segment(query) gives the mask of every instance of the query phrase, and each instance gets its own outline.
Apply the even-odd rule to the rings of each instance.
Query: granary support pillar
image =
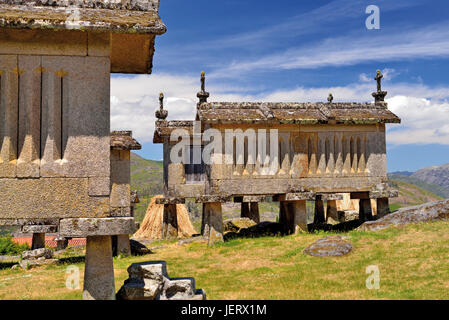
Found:
[[[280,212],[279,221],[283,226],[283,230],[285,234],[297,234],[303,232],[307,232],[307,219],[306,200],[297,200],[293,201],[280,201]]]
[[[164,204],[163,220],[162,231],[162,238],[165,239],[176,239],[178,236],[178,232],[177,213],[176,204]]]
[[[326,223],[334,225],[339,223],[339,218],[337,208],[337,200],[327,200],[327,206]]]
[[[120,255],[125,256],[129,256],[131,252],[130,245],[129,235],[128,234],[124,234],[122,235],[117,235],[117,255],[120,256]]]
[[[68,239],[64,237],[58,237],[54,239],[56,242],[56,246],[57,250],[63,250],[67,248],[68,244]]]
[[[220,202],[207,202],[203,204],[202,234],[203,236],[208,238],[208,244],[212,245],[217,242],[223,242],[223,229],[222,210],[222,206]]]
[[[114,274],[112,252],[112,247],[111,236],[87,236],[85,267],[84,279],[83,300],[115,300],[115,291]]]
[[[389,198],[378,198],[376,199],[377,209],[377,213],[376,217],[379,218],[380,218],[390,213],[389,202]]]
[[[32,236],[32,247],[31,245],[32,250],[42,248],[46,247],[45,246],[45,233],[33,233]]]
[[[256,223],[260,223],[260,218],[258,202],[241,202],[241,217],[244,218],[248,218],[252,220]]]
[[[351,199],[360,199],[359,206],[359,220],[364,221],[373,219],[373,217],[371,205],[371,200],[369,194],[369,192],[353,192],[355,193],[351,193]]]
[[[323,223],[325,222],[325,218],[324,203],[322,197],[323,196],[317,195],[316,198],[315,203],[314,222],[315,223]]]

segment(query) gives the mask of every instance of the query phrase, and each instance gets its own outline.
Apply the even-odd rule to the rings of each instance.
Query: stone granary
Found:
[[[391,190],[388,185],[387,174],[385,128],[387,123],[400,123],[400,119],[388,109],[384,98],[387,93],[381,89],[381,75],[380,70],[375,79],[378,83],[378,90],[373,93],[375,103],[333,102],[333,95],[329,95],[328,102],[310,103],[242,103],[208,102],[209,93],[205,91],[205,77],[202,73],[202,88],[198,95],[196,121],[167,121],[161,95],[154,136],[154,143],[163,143],[164,157],[164,175],[165,197],[157,201],[166,205],[165,221],[167,230],[173,230],[176,223],[173,207],[176,203],[183,203],[186,198],[195,197],[196,201],[203,204],[202,232],[211,242],[222,239],[222,203],[230,201],[241,202],[241,215],[259,221],[258,202],[263,201],[269,196],[280,203],[280,220],[287,234],[307,229],[306,200],[315,201],[315,211],[314,222],[341,221],[337,211],[337,201],[343,199],[342,194],[350,194],[352,199],[360,199],[360,219],[372,219],[371,199],[376,199],[378,216],[389,213],[389,197],[397,196],[397,190]],[[204,156],[206,150],[211,151],[211,162],[206,162]],[[327,218],[324,206],[325,199],[327,204]],[[214,142],[218,142],[215,147],[208,147]],[[178,156],[183,160],[173,160]]]
[[[41,235],[47,232],[58,232],[60,237],[87,237],[87,247],[83,298],[88,299],[115,299],[111,235],[127,235],[135,231],[135,223],[130,211],[129,168],[129,146],[117,146],[113,141],[111,153],[110,120],[110,73],[151,73],[155,37],[167,31],[158,14],[159,0],[146,0],[98,1],[84,0],[62,1],[0,0],[0,225],[19,225],[23,231]],[[127,133],[124,138],[133,140]]]

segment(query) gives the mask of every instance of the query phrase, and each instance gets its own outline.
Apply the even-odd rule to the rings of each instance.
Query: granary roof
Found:
[[[139,150],[141,149],[141,145],[133,138],[132,137],[132,132],[130,131],[112,131],[110,137],[111,149],[114,150]]]
[[[159,35],[165,33],[166,29],[158,14],[159,4],[159,0],[123,0],[117,1],[97,0],[0,0],[0,27],[4,27],[26,29],[49,29],[62,30],[105,31],[117,33],[146,34],[154,34]]]
[[[172,121],[158,120],[160,121],[156,121],[156,126],[153,139],[153,143],[163,143],[163,137],[166,136],[170,136],[172,132],[176,129],[182,129],[187,131],[189,135],[189,136],[193,134],[193,121],[178,121],[176,120]]]
[[[237,102],[211,102],[207,103],[199,103],[197,109],[197,120],[207,123],[237,124],[238,123],[270,123],[313,124],[323,123],[358,124],[391,123],[400,123],[400,118],[387,109],[387,105],[385,102],[379,103],[296,103]]]

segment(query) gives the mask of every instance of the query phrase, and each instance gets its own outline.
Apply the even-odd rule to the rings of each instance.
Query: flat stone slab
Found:
[[[395,212],[387,215],[377,220],[365,222],[355,230],[364,231],[375,231],[384,229],[396,225],[406,225],[416,223],[434,221],[449,219],[449,199],[445,199],[447,200],[426,203],[421,205],[404,208],[402,208]]]
[[[343,236],[330,236],[320,239],[313,243],[303,251],[304,253],[312,256],[322,257],[335,256],[342,256],[347,254],[352,251],[353,245],[349,242],[344,240]]]
[[[126,234],[133,234],[135,231],[135,222],[133,217],[118,217],[114,218],[75,218],[61,219],[60,222],[59,235],[63,237],[77,237],[98,236],[102,236]]]

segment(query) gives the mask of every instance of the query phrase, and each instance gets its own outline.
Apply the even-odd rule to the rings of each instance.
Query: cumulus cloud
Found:
[[[154,113],[159,106],[159,92],[163,91],[165,95],[164,107],[169,111],[169,120],[193,120],[195,116],[196,105],[197,101],[196,94],[199,89],[199,79],[194,77],[172,75],[166,74],[154,74],[150,76],[144,76],[112,77],[111,82],[111,127],[115,130],[133,130],[134,136],[143,143],[152,141],[155,118]],[[395,73],[393,69],[386,78],[389,95],[389,109],[402,118],[402,125],[389,125],[388,143],[394,145],[419,143],[424,144],[434,143],[449,145],[449,104],[447,100],[449,96],[449,88],[441,87],[429,87],[422,84],[392,83],[388,80]],[[337,101],[372,101],[371,92],[375,89],[372,79],[371,83],[365,82],[325,88],[308,88],[300,87],[288,90],[277,90],[256,95],[245,94],[242,88],[225,86],[208,86],[207,90],[211,93],[210,101],[268,101],[291,102],[299,101],[306,102],[326,101],[328,95],[331,91]],[[384,70],[387,75],[389,71]]]
[[[398,95],[387,100],[390,110],[398,115],[402,120],[402,124],[399,128],[390,127],[387,137],[388,143],[397,145],[406,144],[440,144],[449,145],[449,103],[446,101],[433,101],[429,99],[405,96]]]

